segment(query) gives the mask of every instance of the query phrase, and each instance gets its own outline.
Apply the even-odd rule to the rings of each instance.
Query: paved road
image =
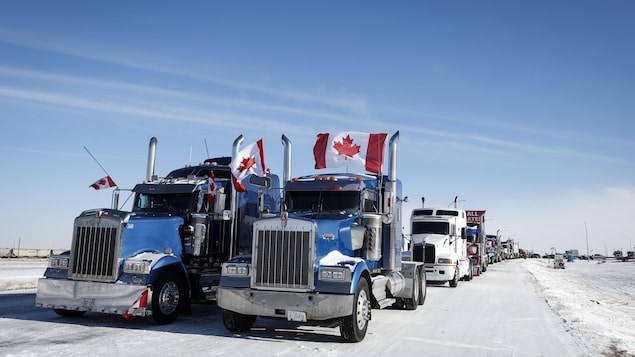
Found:
[[[485,274],[469,282],[460,282],[458,287],[440,286],[428,286],[426,303],[415,311],[389,310],[373,310],[373,317],[365,340],[357,344],[340,343],[338,328],[314,327],[298,327],[285,321],[258,319],[252,331],[243,335],[231,335],[222,325],[218,308],[214,304],[194,306],[194,315],[181,317],[172,325],[156,326],[142,319],[125,320],[119,316],[90,313],[76,319],[59,317],[52,311],[33,307],[34,291],[0,294],[0,355],[37,355],[48,354],[69,356],[91,354],[95,356],[110,355],[237,355],[268,355],[289,356],[304,355],[337,356],[365,355],[400,356],[574,356],[581,355],[555,314],[550,311],[532,279],[522,266],[521,259],[491,265]]]

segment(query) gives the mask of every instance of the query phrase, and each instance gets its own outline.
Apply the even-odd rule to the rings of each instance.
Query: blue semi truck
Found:
[[[278,176],[270,174],[265,177],[251,175],[243,181],[247,192],[236,192],[232,183],[230,167],[231,157],[211,158],[196,166],[188,166],[173,171],[161,179],[154,175],[157,138],[151,138],[149,148],[146,180],[132,188],[134,199],[130,212],[117,209],[119,191],[115,191],[112,208],[86,210],[75,218],[71,249],[61,254],[51,256],[49,266],[38,283],[35,302],[36,307],[49,308],[63,316],[80,316],[89,311],[130,316],[150,317],[157,324],[171,323],[182,313],[189,313],[192,303],[215,299],[222,264],[235,256],[249,253],[251,249],[251,226],[256,219],[279,212],[280,182]],[[233,156],[237,155],[242,139],[242,134],[233,143]]]
[[[291,179],[290,140],[283,135],[282,139],[285,149],[283,207],[279,216],[268,218],[261,218],[254,223],[251,255],[238,256],[223,265],[217,303],[222,310],[222,319],[227,329],[233,332],[247,332],[255,323],[257,316],[285,319],[301,323],[331,326],[339,325],[341,337],[349,343],[364,340],[373,308],[395,307],[413,310],[424,303],[426,294],[426,282],[423,262],[410,261],[411,251],[404,251],[401,218],[401,203],[404,199],[396,172],[396,148],[399,137],[398,132],[389,141],[390,170],[388,175],[355,174],[347,173],[310,175]]]

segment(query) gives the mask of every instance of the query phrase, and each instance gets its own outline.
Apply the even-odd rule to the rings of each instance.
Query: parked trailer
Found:
[[[47,258],[53,255],[60,254],[66,250],[62,249],[42,249],[20,248],[0,248],[0,258]]]

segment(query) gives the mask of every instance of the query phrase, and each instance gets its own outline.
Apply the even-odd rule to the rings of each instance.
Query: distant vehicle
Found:
[[[536,253],[533,253],[528,257],[533,258],[541,258],[540,254]]]
[[[561,254],[556,254],[553,259],[553,268],[556,269],[565,269],[565,263],[564,256]]]
[[[619,261],[625,262],[631,259],[635,259],[635,252],[633,251],[628,251],[626,256],[622,256],[618,257],[615,258],[621,260]]]
[[[605,256],[597,253],[590,256],[591,261],[592,260],[606,260],[606,256]]]

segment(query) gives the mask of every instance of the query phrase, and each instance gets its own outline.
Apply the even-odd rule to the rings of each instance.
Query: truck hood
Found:
[[[355,253],[352,246],[351,226],[356,224],[358,217],[357,215],[343,214],[307,213],[294,213],[289,215],[290,218],[300,218],[314,222],[317,227],[316,238],[316,262],[323,258],[332,251],[336,250],[346,256],[354,257]]]
[[[412,234],[412,240],[413,244],[431,244],[440,247],[449,244],[449,238],[447,235],[435,234]]]
[[[183,217],[167,214],[156,213],[152,214],[135,214],[131,215],[123,230],[122,245],[122,258],[130,257],[145,251],[152,251],[166,253],[171,251],[173,255],[180,256],[182,253],[182,247],[179,235],[179,227],[185,223]]]

